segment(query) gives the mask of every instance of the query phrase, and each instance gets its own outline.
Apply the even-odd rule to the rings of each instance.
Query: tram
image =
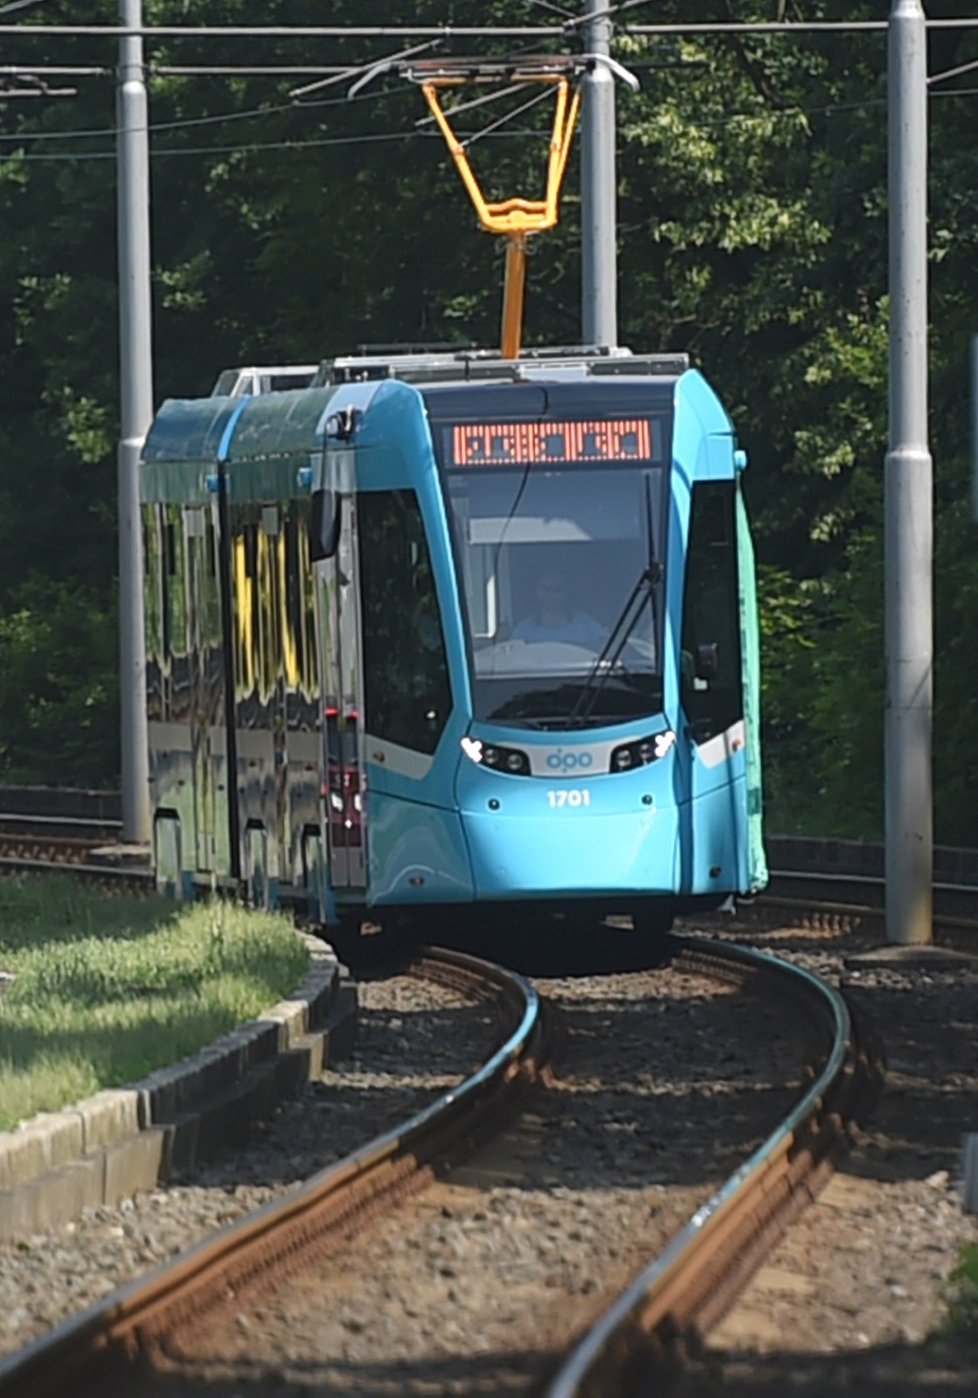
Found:
[[[371,354],[328,361],[308,389],[165,402],[145,442],[141,469],[153,850],[160,885],[188,897],[197,886],[243,888],[255,904],[298,903],[326,926],[348,916],[393,922],[436,909],[527,906],[631,915],[636,926],[666,927],[675,915],[760,889],[766,878],[761,823],[757,624],[751,539],[741,488],[746,460],[718,395],[684,356],[573,349],[523,351],[515,360],[492,351]]]

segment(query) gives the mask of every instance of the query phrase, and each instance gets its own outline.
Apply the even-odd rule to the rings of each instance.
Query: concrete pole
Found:
[[[616,181],[616,128],[614,75],[601,63],[583,78],[581,127],[582,277],[582,329],[584,345],[617,346]],[[607,14],[609,0],[585,0],[585,16],[594,16],[584,26],[584,52],[609,56],[613,22]]]
[[[119,561],[120,575],[120,667],[122,839],[129,842],[149,842],[148,758],[142,540],[139,501],[139,457],[153,414],[150,269],[148,120],[142,37],[121,37],[117,89],[118,241],[120,327],[120,441],[118,451]],[[142,25],[141,0],[119,0],[119,24],[134,29]]]
[[[890,354],[889,447],[885,460],[885,638],[886,662],[885,771],[886,912],[887,941],[903,946],[929,944],[932,940],[933,805],[931,752],[932,714],[932,462],[928,445],[927,402],[927,111],[925,14],[920,0],[893,0],[888,27],[889,135]]]

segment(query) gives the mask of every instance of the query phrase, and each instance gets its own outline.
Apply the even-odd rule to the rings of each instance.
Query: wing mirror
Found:
[[[310,502],[309,535],[311,561],[320,561],[334,556],[338,545],[341,519],[340,496],[330,489],[322,488],[312,492]]]
[[[719,674],[719,658],[717,642],[696,645],[694,672],[696,678],[711,681],[716,679]]]

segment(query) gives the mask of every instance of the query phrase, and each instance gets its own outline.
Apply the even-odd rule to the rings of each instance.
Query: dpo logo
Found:
[[[593,764],[593,755],[587,751],[580,752],[575,750],[565,751],[562,747],[550,752],[546,759],[546,765],[552,771],[570,772],[588,770]]]

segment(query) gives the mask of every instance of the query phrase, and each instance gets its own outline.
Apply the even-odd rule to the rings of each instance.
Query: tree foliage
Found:
[[[879,6],[748,2],[664,3],[623,13],[615,53],[643,79],[637,97],[619,90],[619,314],[622,341],[638,349],[686,350],[720,390],[752,462],[746,479],[761,568],[769,822],[775,828],[878,836],[882,817],[882,499],[887,420],[886,48],[881,32],[640,37],[625,21],[879,18]],[[376,83],[350,102],[342,82],[291,100],[298,79],[163,72],[186,65],[361,63],[390,54],[397,41],[171,40],[152,46],[151,116],[156,398],[207,393],[221,367],[234,363],[314,360],[372,342],[460,339],[490,344],[497,338],[502,260],[473,213],[416,90],[401,82]],[[118,359],[112,82],[79,79],[76,99],[0,104],[0,664],[4,726],[0,775],[116,782],[114,670],[116,565],[115,513]],[[974,146],[957,139],[977,101],[964,79],[938,77],[978,57],[975,31],[947,28],[930,34],[931,431],[935,465],[935,764],[939,836],[973,843],[968,792],[978,774],[966,735],[976,720],[971,642],[978,600],[975,526],[968,513],[968,345],[974,326],[973,272],[978,225]],[[579,341],[580,185],[572,160],[560,228],[540,240],[530,264],[526,330],[531,343]],[[543,183],[546,120],[541,107],[471,147],[490,194],[536,193]],[[328,23],[472,24],[463,0],[418,0],[408,9],[373,0],[335,0]],[[148,23],[255,23],[245,0],[146,0]],[[32,35],[30,58],[40,64],[113,63],[106,41]],[[529,0],[493,0],[479,23],[541,24],[551,16]],[[324,23],[314,0],[269,0],[262,24]],[[52,0],[33,23],[89,20],[79,0]],[[959,0],[946,0],[942,15],[965,14]]]

